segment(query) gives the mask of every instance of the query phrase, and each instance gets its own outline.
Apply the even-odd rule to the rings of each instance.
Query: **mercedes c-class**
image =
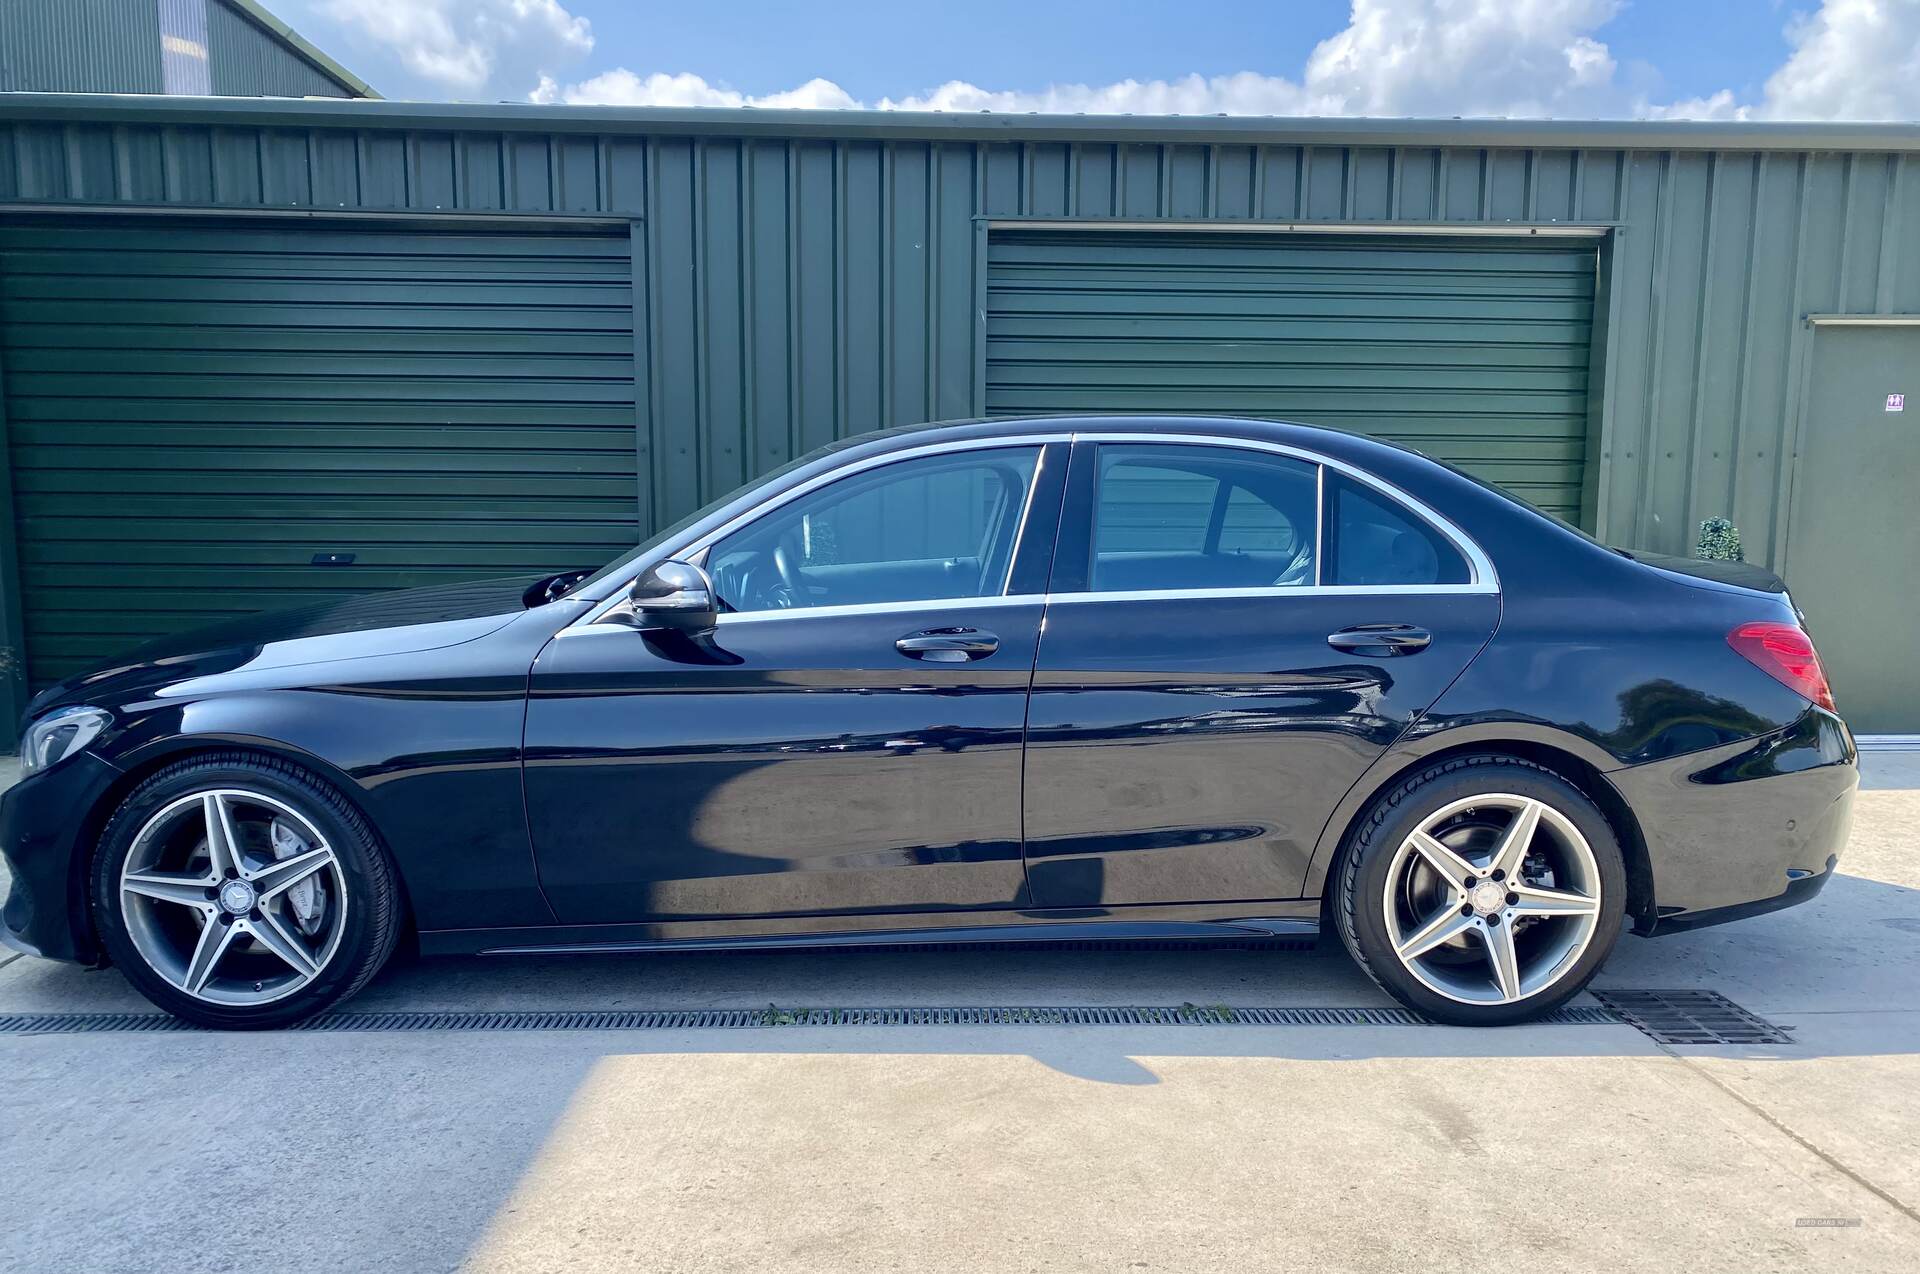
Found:
[[[1595,975],[1623,928],[1658,935],[1795,904],[1823,887],[1847,835],[1858,765],[1814,649],[1779,579],[1756,566],[1664,558],[1610,548],[1455,469],[1403,448],[1335,431],[1248,419],[1115,417],[974,421],[865,434],[807,456],[696,513],[600,570],[382,594],[182,633],[47,689],[30,705],[20,781],[0,804],[0,843],[13,873],[0,936],[24,952],[115,967],[163,1009],[208,1026],[269,1028],[314,1014],[364,986],[402,940],[429,954],[1336,935],[1374,982],[1422,1015],[1463,1025],[1519,1022],[1563,1004]]]

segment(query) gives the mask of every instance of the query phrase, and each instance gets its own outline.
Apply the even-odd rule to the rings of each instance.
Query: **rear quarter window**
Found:
[[[1325,584],[1362,586],[1467,584],[1471,581],[1470,568],[1458,549],[1439,531],[1395,501],[1348,478],[1331,472],[1327,473],[1327,547]]]

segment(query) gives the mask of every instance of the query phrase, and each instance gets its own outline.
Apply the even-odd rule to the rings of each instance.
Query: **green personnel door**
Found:
[[[1229,414],[1277,418],[1360,431],[1414,447],[1471,471],[1570,521],[1579,522],[1589,416],[1588,385],[1597,257],[1593,239],[1078,231],[993,230],[989,248],[986,409],[993,416],[1048,412]]]
[[[28,671],[39,686],[149,637],[238,614],[376,590],[600,564],[637,540],[632,274],[628,235],[350,227],[337,223],[180,224],[153,220],[124,226],[19,224],[0,227],[0,363],[11,440]]]
[[[1895,321],[1877,325],[1821,325],[1814,328],[1811,372],[1793,477],[1792,504],[1782,576],[1796,605],[1800,607],[1828,672],[1839,711],[1858,734],[1920,736],[1920,676],[1914,668],[1920,628],[1920,524],[1911,513],[1920,469],[1920,326]]]

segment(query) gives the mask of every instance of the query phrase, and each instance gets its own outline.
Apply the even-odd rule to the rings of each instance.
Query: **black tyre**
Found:
[[[225,751],[186,759],[152,775],[129,795],[104,829],[93,863],[92,896],[98,930],[113,964],[151,1001],[183,1019],[217,1028],[259,1029],[283,1026],[313,1015],[361,988],[386,962],[400,931],[401,907],[393,869],[371,826],[343,796],[308,772],[275,757]]]
[[[1457,1025],[1503,1025],[1530,1020],[1558,1007],[1580,991],[1604,963],[1620,933],[1627,895],[1622,853],[1610,823],[1589,798],[1557,773],[1518,758],[1486,754],[1438,761],[1408,777],[1375,803],[1355,830],[1334,876],[1333,915],[1343,941],[1363,970],[1398,1001],[1433,1019]]]

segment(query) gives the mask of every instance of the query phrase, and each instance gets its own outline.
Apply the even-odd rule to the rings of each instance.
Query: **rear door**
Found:
[[[1360,477],[1281,449],[1145,437],[1077,441],[1029,708],[1025,811],[1029,878],[1036,906],[1057,907],[1294,898],[1300,895],[1313,847],[1335,805],[1358,777],[1455,678],[1493,633],[1500,604],[1490,568],[1477,552],[1393,494]]]

